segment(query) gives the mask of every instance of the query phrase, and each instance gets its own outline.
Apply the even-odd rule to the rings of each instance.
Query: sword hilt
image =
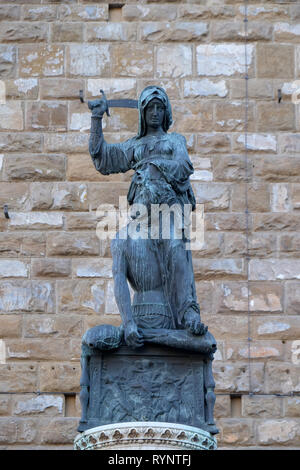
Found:
[[[106,110],[107,111],[105,111],[108,117],[110,117],[109,107],[107,99],[105,94],[103,90],[101,89],[100,88],[100,92],[105,100],[107,105]]]

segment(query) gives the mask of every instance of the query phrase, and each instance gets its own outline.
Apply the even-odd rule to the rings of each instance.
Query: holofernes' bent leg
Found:
[[[208,328],[201,322],[200,309],[197,300],[195,288],[194,277],[191,252],[186,249],[184,240],[176,240],[172,239],[165,241],[165,247],[167,254],[168,271],[170,272],[170,290],[172,302],[172,307],[178,319],[179,324],[190,332],[196,335],[204,335]]]

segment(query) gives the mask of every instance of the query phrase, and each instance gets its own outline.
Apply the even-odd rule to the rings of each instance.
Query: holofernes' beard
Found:
[[[137,185],[137,186],[133,203],[136,204],[142,204],[147,207],[148,215],[150,217],[151,204],[166,204],[170,207],[174,204],[178,203],[175,192],[170,184],[166,182],[164,178],[158,179],[154,179],[144,178],[143,182]]]

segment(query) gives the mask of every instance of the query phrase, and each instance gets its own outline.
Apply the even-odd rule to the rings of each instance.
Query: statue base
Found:
[[[76,437],[74,443],[74,450],[216,450],[217,446],[216,439],[208,432],[196,427],[179,424],[159,422],[124,422],[101,426],[87,430]]]

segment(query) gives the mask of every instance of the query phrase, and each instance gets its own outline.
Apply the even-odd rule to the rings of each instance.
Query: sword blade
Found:
[[[112,99],[107,101],[108,103],[108,107],[130,108],[138,108],[138,101],[133,99]]]

